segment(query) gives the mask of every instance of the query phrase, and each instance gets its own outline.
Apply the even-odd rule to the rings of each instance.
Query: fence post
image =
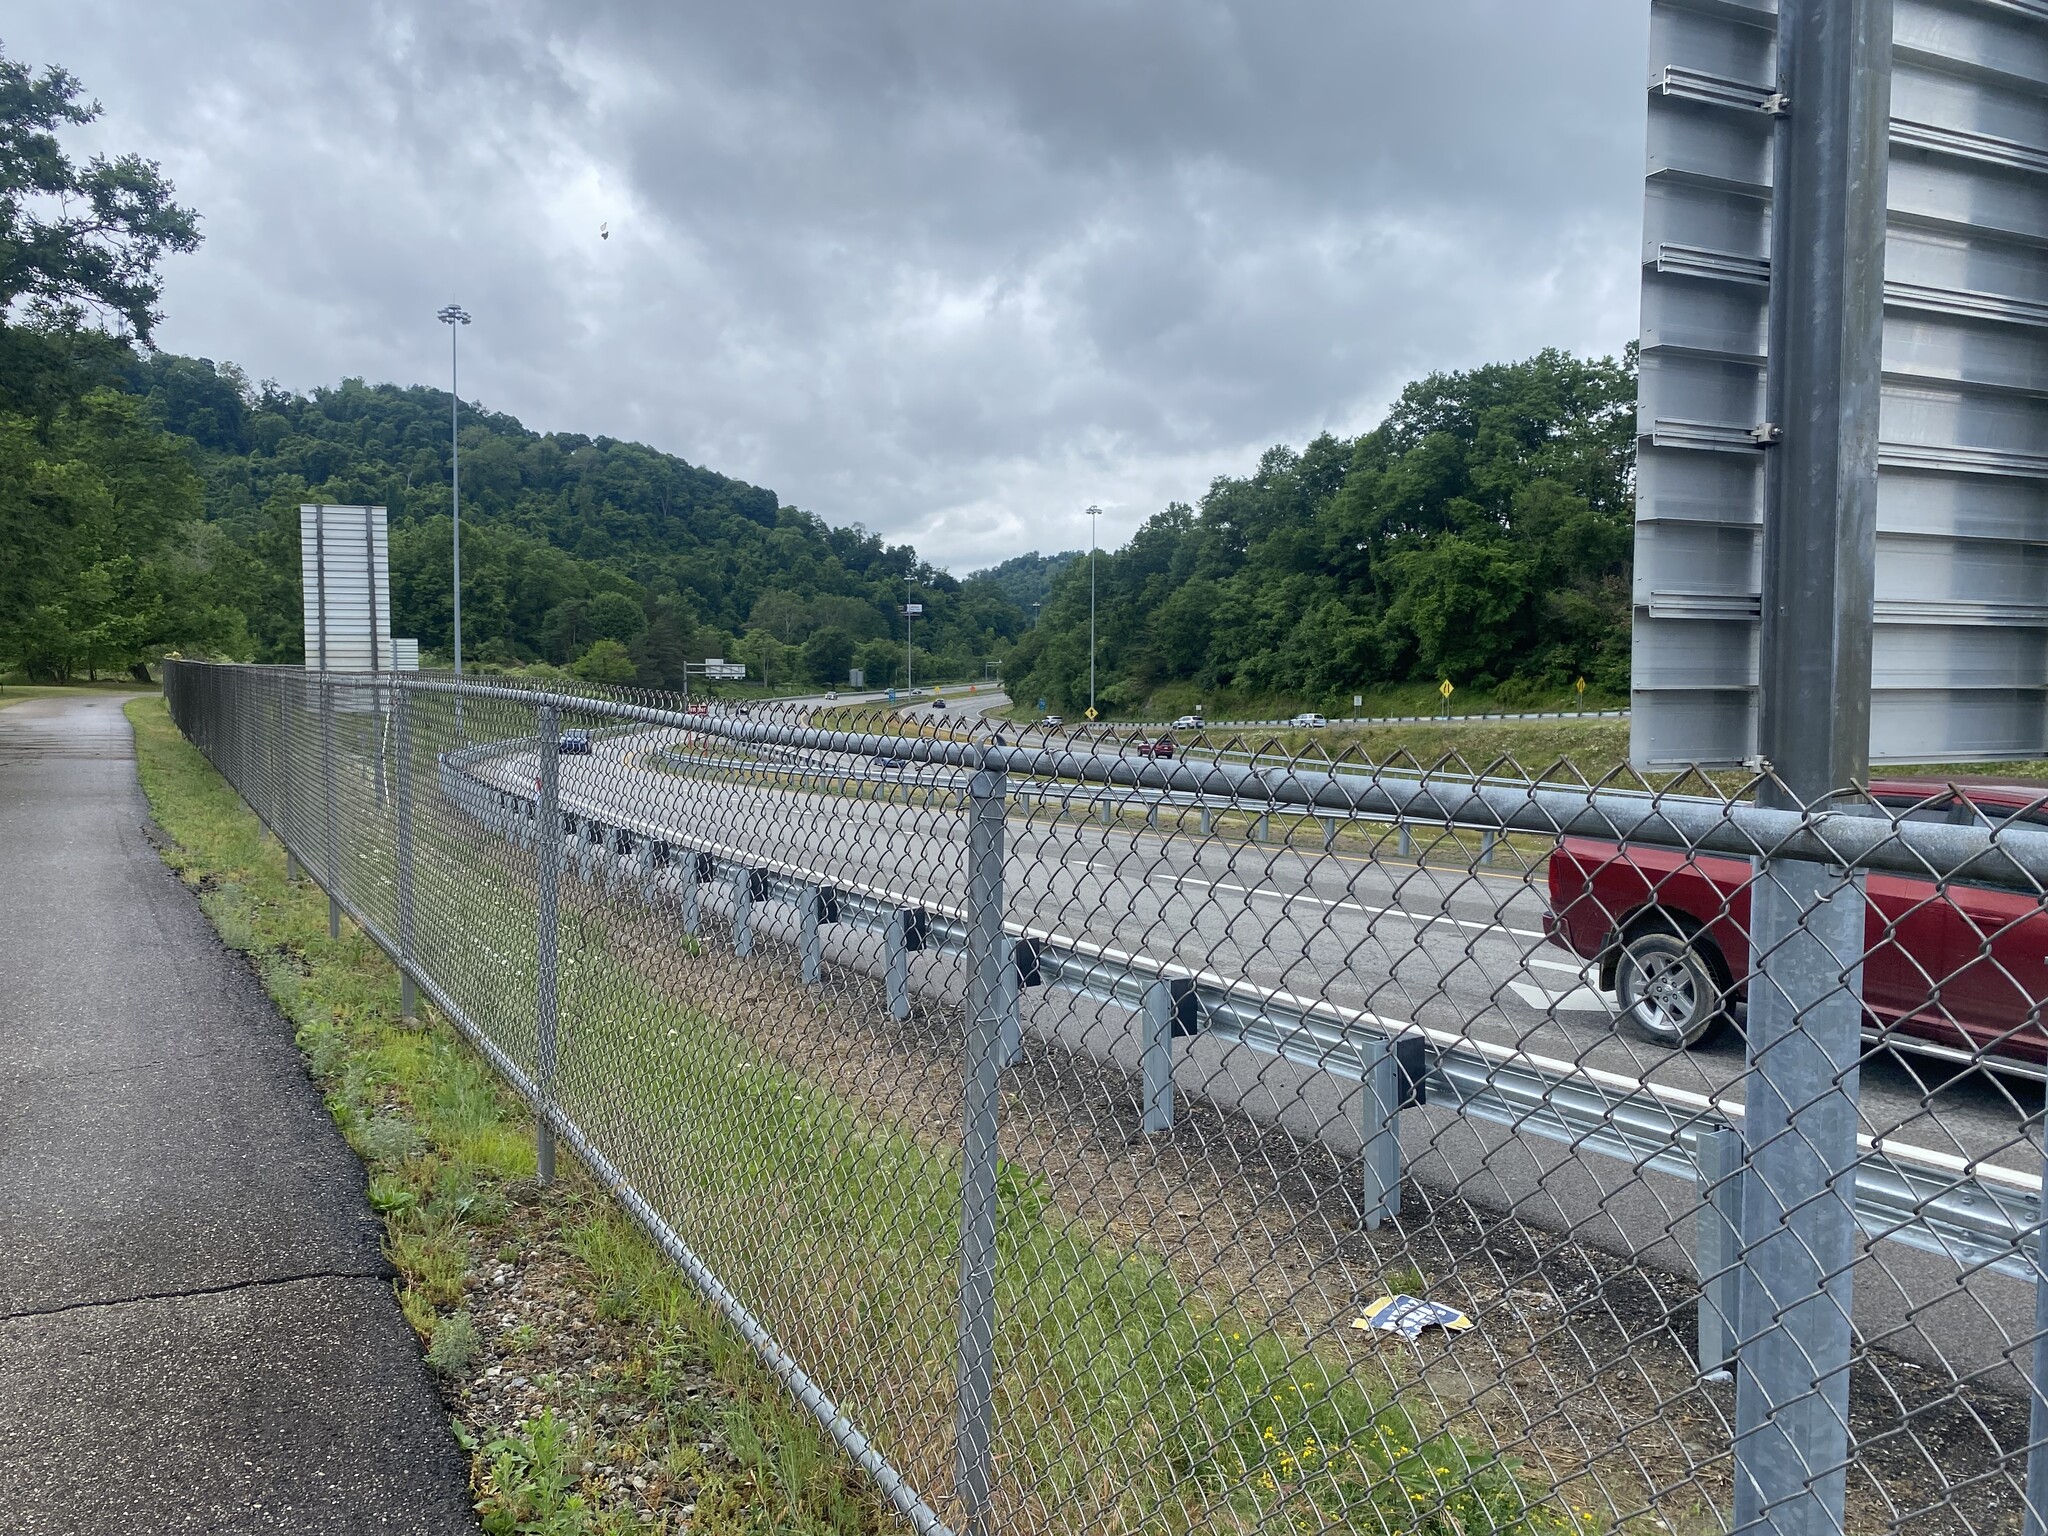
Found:
[[[328,928],[330,940],[339,939],[339,905],[334,895],[338,887],[339,852],[338,795],[335,743],[333,685],[324,675],[319,681],[322,752],[324,829],[322,865],[326,876],[323,887],[328,897]]]
[[[415,960],[415,916],[413,818],[411,771],[410,693],[404,686],[393,686],[392,711],[395,760],[391,777],[396,820],[395,872],[402,1017],[411,1019],[417,1016],[417,998],[413,972]]]
[[[1750,1154],[1742,1201],[1743,1280],[1738,1309],[1735,1530],[1788,1536],[1833,1536],[1844,1529],[1855,1220],[1864,894],[1861,879],[1803,860],[1769,859],[1751,886],[1751,927],[1758,960],[1750,988],[1745,1128]]]
[[[2032,1394],[2022,1536],[2048,1536],[2048,1224],[2044,1224],[2037,1239],[2034,1328],[2031,1381]],[[2044,1119],[2044,1188],[2048,1188],[2048,1119]]]
[[[1701,1129],[1696,1140],[1699,1205],[1696,1220],[1696,1264],[1701,1282],[1697,1328],[1697,1358],[1700,1375],[1709,1379],[1726,1380],[1734,1361],[1739,1333],[1740,1264],[1739,1229],[1742,1207],[1743,1173],[1741,1135],[1731,1126],[1715,1126]]]
[[[959,1279],[955,1493],[963,1512],[963,1536],[988,1536],[990,1507],[999,1151],[998,1120],[1002,1063],[1002,970],[1009,953],[1003,930],[1006,784],[1003,773],[983,768],[969,782],[968,871],[968,955],[960,1274]]]
[[[1766,377],[1760,442],[1769,442],[1762,513],[1756,752],[1767,768],[1757,799],[1773,809],[1806,811],[1868,780],[1884,317],[1883,289],[1893,46],[1892,0],[1780,0],[1774,86],[1793,106],[1775,119]],[[1743,1272],[1736,1374],[1734,1528],[1748,1536],[1836,1536],[1845,1529],[1851,1358],[1862,972],[1866,911],[1862,881],[1815,862],[1766,856],[1752,885],[1742,1236]]]
[[[565,859],[559,796],[559,711],[549,704],[539,710],[539,784],[537,814],[539,827],[547,831],[539,840],[537,923],[537,1141],[537,1178],[544,1184],[552,1181],[555,1173],[555,1143],[552,1120],[558,1042],[559,890]]]

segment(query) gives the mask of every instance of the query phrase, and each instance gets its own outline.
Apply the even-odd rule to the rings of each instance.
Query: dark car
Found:
[[[1747,859],[1566,837],[1550,856],[1545,934],[1552,943],[1599,965],[1600,985],[1616,993],[1624,1029],[1659,1046],[1685,1048],[1710,1040],[1745,999],[1750,966],[1749,915],[1753,869]],[[1873,870],[1866,877],[1867,910],[1862,984],[1866,1036],[1897,1048],[1971,1060],[1989,1054],[2036,1069],[2048,1059],[2042,1010],[2048,1003],[2048,909],[2030,894]],[[2048,828],[2047,787],[1899,780],[1872,784],[1874,811],[1906,821]]]
[[[1157,759],[1172,759],[1176,757],[1177,749],[1175,739],[1170,736],[1162,736],[1154,740],[1140,743],[1137,749],[1140,756]]]
[[[589,731],[581,729],[571,729],[561,732],[557,745],[558,753],[588,755],[593,750]]]

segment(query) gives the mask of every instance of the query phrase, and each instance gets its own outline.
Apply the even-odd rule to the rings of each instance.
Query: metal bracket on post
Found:
[[[554,828],[555,836],[543,839],[538,872],[537,932],[537,1120],[537,1177],[543,1184],[552,1181],[555,1171],[555,1145],[551,1118],[558,1046],[559,890],[565,855],[559,799],[558,712],[553,706],[543,706],[539,712],[540,758],[538,813],[541,825]]]
[[[959,1287],[957,1314],[957,1391],[954,1491],[963,1513],[962,1536],[990,1536],[998,1201],[1002,975],[1007,947],[1003,931],[1006,785],[1004,775],[984,769],[973,774],[969,784],[967,962]]]
[[[1718,1125],[1700,1129],[1695,1143],[1699,1204],[1696,1219],[1696,1261],[1700,1282],[1697,1340],[1698,1369],[1703,1379],[1728,1380],[1737,1354],[1741,1256],[1739,1230],[1742,1206],[1743,1138],[1732,1126]]]
[[[924,908],[897,909],[888,925],[885,936],[885,982],[890,1015],[900,1021],[910,1017],[909,954],[925,949],[929,933],[929,915]]]
[[[756,897],[757,883],[765,888],[766,873],[741,866],[732,872],[733,905],[731,919],[733,949],[736,956],[751,956],[753,949],[753,904]]]
[[[1192,979],[1174,979],[1155,982],[1144,993],[1141,1054],[1143,1103],[1142,1130],[1147,1134],[1171,1130],[1176,1118],[1175,1089],[1172,1072],[1174,1039],[1198,1033],[1200,1002]]]
[[[1039,941],[1031,938],[1004,941],[1001,1047],[999,1053],[999,1065],[1006,1070],[1023,1060],[1021,1033],[1021,1001],[1023,989],[1044,985]]]

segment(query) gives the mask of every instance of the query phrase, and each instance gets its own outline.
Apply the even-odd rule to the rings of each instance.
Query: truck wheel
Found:
[[[1626,944],[1616,968],[1616,989],[1621,1011],[1620,1022],[1626,1032],[1649,1043],[1671,1049],[1689,1049],[1710,1039],[1726,1020],[1722,988],[1711,964],[1690,942],[1665,930],[1638,934]]]

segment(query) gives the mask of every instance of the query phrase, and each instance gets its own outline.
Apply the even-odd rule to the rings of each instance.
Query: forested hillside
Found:
[[[1384,422],[1351,442],[1324,435],[1300,450],[1271,448],[1251,476],[1217,478],[1196,508],[1176,503],[1146,522],[1126,547],[1097,557],[1098,699],[1109,710],[1132,710],[1169,684],[1249,698],[1279,696],[1337,708],[1355,688],[1445,678],[1468,690],[1588,679],[1605,692],[1627,689],[1635,381],[1633,359],[1586,361],[1549,350],[1528,361],[1430,377],[1407,387]],[[1072,712],[1087,700],[1088,572],[1085,558],[1057,575],[1038,624],[1016,647],[1007,674],[1018,697],[1043,696]]]
[[[759,489],[644,446],[601,437],[531,432],[511,417],[464,405],[461,417],[465,659],[508,664],[539,660],[575,666],[587,676],[679,686],[681,660],[710,654],[744,658],[765,681],[841,682],[855,664],[883,683],[901,677],[901,610],[907,593],[926,606],[916,632],[921,675],[975,675],[1021,633],[1027,617],[994,580],[960,581],[860,528],[835,528]],[[445,657],[451,644],[449,396],[443,391],[351,382],[301,395],[250,387],[237,371],[197,359],[157,355],[133,366],[128,380],[166,430],[189,440],[203,477],[206,521],[249,559],[238,566],[237,606],[250,615],[252,649],[261,659],[298,660],[297,506],[304,501],[383,503],[391,516],[395,626]]]

